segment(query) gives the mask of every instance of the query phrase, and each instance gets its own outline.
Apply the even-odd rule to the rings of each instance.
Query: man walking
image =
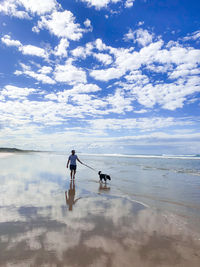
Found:
[[[75,150],[73,150],[72,149],[71,154],[68,159],[68,161],[66,167],[68,168],[70,162],[71,179],[72,179],[73,176],[73,179],[75,179],[76,169],[76,160],[82,164],[83,164],[79,159],[77,155],[75,155]]]

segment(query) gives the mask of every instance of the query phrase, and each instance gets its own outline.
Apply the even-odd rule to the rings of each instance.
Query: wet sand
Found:
[[[6,158],[11,156],[15,154],[13,153],[9,153],[11,152],[6,153],[4,152],[0,152],[0,160],[2,158]]]
[[[127,194],[118,193],[113,184],[113,180],[107,184],[99,184],[95,176],[89,173],[85,175],[86,170],[79,167],[75,182],[69,180],[69,175],[63,175],[64,168],[60,168],[63,164],[61,157],[35,156],[19,155],[15,157],[4,159],[2,165],[0,197],[1,198],[0,215],[0,266],[93,266],[124,267],[128,266],[145,267],[163,266],[200,267],[200,232],[191,227],[190,222],[187,217],[162,209],[154,207],[145,203],[140,203],[136,201]],[[8,166],[12,166],[9,171]]]

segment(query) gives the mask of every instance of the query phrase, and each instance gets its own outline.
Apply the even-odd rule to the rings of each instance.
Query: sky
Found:
[[[153,154],[200,154],[200,67],[200,2],[195,0],[168,0],[164,1],[150,0],[43,0],[0,0],[0,147],[15,147],[23,149],[34,149],[56,151],[70,151],[73,147],[77,152],[94,153]]]

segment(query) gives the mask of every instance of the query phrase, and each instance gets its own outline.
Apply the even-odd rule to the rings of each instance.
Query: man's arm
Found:
[[[81,163],[82,164],[83,164],[78,157],[77,156],[77,161]]]
[[[68,159],[67,163],[66,168],[68,168],[69,162],[71,160]]]

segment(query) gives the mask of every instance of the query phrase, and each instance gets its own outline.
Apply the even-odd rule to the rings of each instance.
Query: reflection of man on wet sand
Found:
[[[81,198],[79,198],[75,200],[74,201],[75,195],[75,182],[73,181],[70,182],[70,187],[67,193],[67,190],[65,193],[66,200],[66,204],[69,206],[69,210],[72,211],[73,205]]]

